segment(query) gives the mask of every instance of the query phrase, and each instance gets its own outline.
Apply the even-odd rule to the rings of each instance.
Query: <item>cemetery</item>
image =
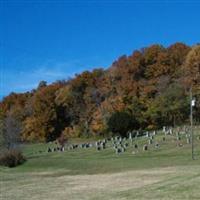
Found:
[[[194,126],[194,154],[195,160],[192,160],[191,153],[191,139],[190,127],[183,126],[175,128],[165,127],[161,130],[149,131],[136,131],[128,132],[127,137],[115,136],[107,138],[89,139],[71,139],[61,147],[57,141],[53,142],[32,144],[23,144],[22,148],[25,155],[28,159],[26,163],[16,168],[6,168],[0,167],[1,187],[1,197],[7,200],[36,199],[31,197],[31,193],[40,200],[42,195],[44,200],[65,199],[82,199],[199,199],[200,195],[199,187],[200,181],[199,172],[200,174],[200,127]],[[21,187],[25,187],[25,190],[21,191]]]

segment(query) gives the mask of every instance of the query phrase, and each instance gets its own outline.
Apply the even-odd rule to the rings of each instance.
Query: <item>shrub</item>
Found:
[[[0,154],[0,165],[10,167],[15,167],[25,162],[26,160],[26,159],[20,151],[15,149],[11,149],[13,150],[8,150],[3,153]]]

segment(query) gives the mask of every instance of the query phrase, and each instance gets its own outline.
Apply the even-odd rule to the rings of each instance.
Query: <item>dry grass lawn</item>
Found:
[[[196,190],[200,181],[200,170],[199,166],[194,166],[192,167],[175,167],[157,168],[150,170],[137,170],[106,174],[84,175],[65,175],[66,171],[23,173],[17,174],[16,181],[14,181],[12,175],[5,177],[2,176],[1,187],[1,200],[69,200],[79,200],[108,199],[112,200],[135,199],[200,199],[200,190]],[[191,185],[193,185],[193,190],[190,189]],[[181,190],[183,192],[177,192]],[[195,189],[195,195],[193,192]]]

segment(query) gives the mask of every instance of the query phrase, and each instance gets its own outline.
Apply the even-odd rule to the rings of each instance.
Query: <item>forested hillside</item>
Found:
[[[48,86],[45,81],[41,81],[36,90],[21,94],[12,93],[3,99],[0,104],[1,118],[1,134],[7,138],[11,137],[25,141],[52,141],[59,137],[86,137],[104,135],[108,135],[117,133],[124,134],[129,130],[150,129],[160,128],[164,125],[174,126],[183,124],[188,122],[190,109],[189,102],[189,93],[191,86],[196,100],[196,106],[194,110],[194,118],[198,124],[200,119],[200,45],[190,46],[180,43],[176,43],[166,48],[160,45],[155,45],[135,51],[129,56],[124,55],[114,62],[110,68],[106,70],[102,69],[96,69],[90,72],[86,71],[67,81],[58,81]]]

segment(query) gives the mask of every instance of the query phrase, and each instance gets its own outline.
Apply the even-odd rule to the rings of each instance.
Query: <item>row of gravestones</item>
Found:
[[[107,139],[100,140],[95,142],[95,144],[90,143],[74,144],[70,144],[65,150],[65,147],[64,146],[60,147],[56,146],[57,147],[48,147],[47,151],[50,152],[64,152],[67,148],[67,150],[71,150],[79,148],[86,149],[95,146],[98,152],[99,151],[105,149],[106,149],[107,145],[106,145],[108,141],[111,141],[112,145],[116,152],[122,152],[126,151],[126,150],[128,146],[128,139],[126,138],[122,138],[119,136],[115,136],[117,137],[114,137]],[[136,134],[134,131],[129,133],[129,138],[131,142],[139,136],[144,135],[144,133],[142,132],[137,131]],[[133,135],[135,135],[135,136],[133,139]],[[144,149],[147,149],[145,146]],[[154,134],[155,136],[155,131]]]
[[[112,137],[108,139],[99,140],[95,142],[95,144],[90,143],[76,144],[72,144],[68,146],[67,150],[71,150],[79,148],[86,149],[92,147],[96,147],[96,151],[100,151],[107,148],[107,147],[111,147],[115,150],[116,154],[122,153],[125,152],[129,145],[130,140],[132,145],[133,139],[132,134],[136,134],[134,133],[129,133],[129,138],[123,137],[125,138],[119,137],[121,136]],[[65,147],[57,147],[59,146],[51,148],[52,147],[48,147],[47,151],[50,152],[63,152],[65,151]],[[149,136],[150,137],[149,144],[152,144],[153,142],[153,136]],[[148,146],[144,144],[143,149],[145,152],[148,148]],[[135,138],[134,136],[134,140],[137,139],[138,136],[142,134],[138,132],[137,133]],[[135,149],[138,149],[138,144],[134,144],[136,145],[133,145]],[[108,140],[109,142],[110,140],[111,146],[107,145]],[[155,132],[152,134],[155,135]],[[148,133],[146,134],[148,135]]]
[[[133,132],[128,132],[128,138],[123,138],[119,136],[113,137],[112,137],[108,139],[99,140],[94,143],[73,144],[69,145],[67,149],[71,150],[79,148],[85,149],[93,147],[95,147],[97,151],[100,151],[105,149],[109,147],[111,147],[115,150],[116,154],[122,153],[125,152],[129,145],[134,147],[134,149],[138,150],[138,144],[133,144],[133,142],[137,141],[138,136],[143,136],[148,138],[148,144],[143,145],[143,150],[146,151],[148,150],[148,145],[155,145],[155,148],[158,148],[160,145],[156,142],[154,142],[154,137],[157,133],[157,131],[151,131],[153,132],[145,131],[147,132],[142,132],[136,131],[138,132],[131,131]],[[162,139],[162,141],[165,141],[167,135],[174,135],[176,136],[176,140],[179,141],[181,140],[181,135],[185,135],[188,145],[191,141],[191,134],[190,136],[188,127],[174,129],[170,127],[163,127],[162,133],[163,132],[165,136]],[[56,147],[52,148],[48,147],[48,152],[52,152],[59,151],[63,152],[66,149],[63,147]],[[200,140],[200,136],[198,136],[197,140]],[[111,145],[107,144],[109,140]],[[180,143],[177,145],[182,146]]]
[[[65,148],[64,146],[58,147],[60,146],[54,147],[49,147],[47,148],[47,152],[64,152],[66,150],[72,150],[80,148],[84,149],[91,148],[93,146],[92,143],[84,143],[80,144],[71,144],[67,146],[69,147]]]
[[[163,127],[163,133],[166,135],[170,135],[175,137],[174,141],[176,141],[178,147],[182,147],[183,145],[183,141],[186,141],[187,144],[190,144],[192,140],[191,131],[190,127],[186,126],[182,126],[184,127],[170,128]],[[195,136],[194,140],[195,139],[200,140],[200,136]],[[200,127],[195,127],[195,129],[197,129]]]
[[[166,127],[163,127],[163,131],[165,135],[173,135],[177,138],[174,140],[179,141],[180,141],[184,139],[184,138],[186,139],[186,143],[189,144],[191,143],[191,139],[190,128],[186,126],[182,126],[184,127],[179,127],[174,129],[170,128],[166,129]],[[197,136],[196,139],[199,140],[200,140],[200,136]],[[183,146],[182,144],[178,146]]]
[[[66,149],[68,150],[72,150],[80,148],[83,149],[87,149],[92,147],[96,147],[97,151],[98,151],[102,150],[106,148],[106,146],[108,139],[102,139],[104,140],[99,140],[94,143],[86,143],[76,144],[72,144],[68,145],[68,146],[65,150],[65,147],[57,147],[59,146],[55,147],[51,148],[52,147],[48,147],[47,152],[62,152],[66,150]]]
[[[53,152],[64,152],[65,150],[65,148],[64,147],[60,147],[56,146],[58,147],[51,147],[53,148],[49,147],[48,147],[47,151],[48,153]]]

